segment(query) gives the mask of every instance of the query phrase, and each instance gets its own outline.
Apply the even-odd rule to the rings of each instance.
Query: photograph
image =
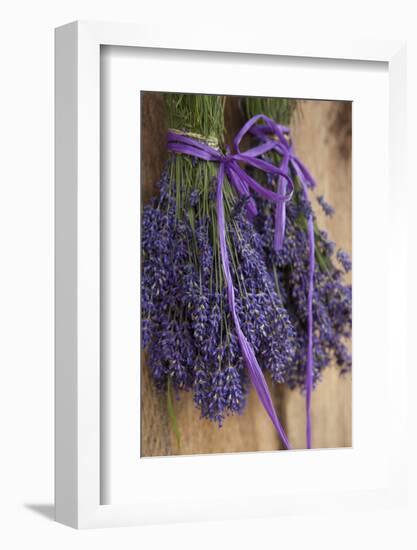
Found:
[[[141,119],[138,123],[141,139],[140,215],[141,277],[140,283],[141,333],[138,338],[141,348],[141,414],[140,445],[142,457],[352,447],[352,101],[267,97],[208,95],[144,90],[139,95]]]
[[[93,0],[66,2],[16,0],[2,3],[2,162],[2,316],[1,379],[2,454],[0,550],[88,550],[177,550],[259,550],[280,545],[292,550],[417,549],[417,445],[414,436],[417,415],[414,337],[417,266],[414,223],[417,188],[413,159],[417,138],[412,121],[417,118],[417,36],[409,2],[348,4],[343,11],[329,2],[237,3],[214,0],[200,7],[190,1],[108,2]]]

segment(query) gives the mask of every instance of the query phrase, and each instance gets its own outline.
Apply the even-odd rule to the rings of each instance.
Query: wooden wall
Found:
[[[217,453],[280,449],[280,443],[272,426],[254,391],[250,391],[247,407],[242,416],[228,417],[221,428],[207,420],[201,420],[198,411],[193,404],[191,394],[185,393],[174,405],[181,434],[181,448],[178,447],[168,419],[166,397],[155,390],[148,372],[144,353],[141,368],[141,440],[142,456],[156,456],[178,454]],[[292,134],[296,152],[309,169],[317,183],[317,195],[324,194],[326,200],[336,208],[336,215],[332,218],[326,218],[314,200],[313,205],[321,227],[327,229],[332,239],[341,247],[351,253],[351,104],[346,102],[305,100],[297,102],[297,109],[292,121]],[[324,374],[323,381],[313,394],[313,447],[320,448],[351,446],[351,375],[341,376],[336,368],[330,366]],[[142,104],[142,149],[141,153],[142,171],[142,200],[146,201],[153,193],[166,157],[165,139],[166,123],[162,99],[158,93],[143,93],[141,98]],[[298,391],[270,384],[271,392],[279,414],[294,448],[305,448],[305,408],[303,396]],[[226,123],[231,137],[244,122],[239,112],[237,98],[228,98],[226,110]]]

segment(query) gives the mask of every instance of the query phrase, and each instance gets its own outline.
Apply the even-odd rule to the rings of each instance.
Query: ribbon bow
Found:
[[[226,241],[223,196],[224,178],[225,174],[240,196],[247,198],[247,205],[248,215],[252,217],[257,214],[256,204],[250,193],[250,189],[264,198],[277,204],[286,203],[292,196],[294,187],[291,178],[285,171],[262,159],[258,158],[262,152],[258,152],[259,146],[241,153],[240,144],[242,139],[259,120],[263,120],[268,123],[273,121],[263,115],[258,115],[248,120],[236,136],[233,143],[236,153],[232,154],[228,150],[226,154],[202,142],[188,136],[174,132],[168,132],[168,151],[187,155],[204,160],[218,163],[216,201],[217,219],[222,267],[226,283],[229,307],[235,327],[241,351],[253,385],[266,411],[286,448],[291,449],[288,439],[276,413],[266,381],[255,355],[253,348],[242,331],[236,309],[235,292],[229,264],[229,259]],[[284,179],[289,187],[289,191],[285,190],[283,194],[265,188],[253,178],[240,166],[239,162]]]
[[[217,162],[224,167],[224,172],[240,196],[247,199],[246,205],[248,217],[252,220],[258,213],[255,201],[250,193],[250,189],[264,198],[276,204],[285,208],[285,203],[291,199],[294,189],[292,180],[287,170],[279,168],[271,163],[259,158],[264,153],[272,149],[268,143],[242,152],[239,147],[244,136],[250,133],[254,133],[255,124],[260,120],[264,120],[269,125],[277,125],[274,121],[263,115],[256,115],[246,122],[234,139],[233,144],[236,153],[231,154],[229,150],[225,154],[203,142],[186,135],[171,131],[168,132],[168,151],[185,154],[208,161]],[[240,162],[270,174],[285,182],[285,192],[272,191],[264,187],[247,173],[239,164]],[[280,232],[280,227],[276,225],[276,231]]]

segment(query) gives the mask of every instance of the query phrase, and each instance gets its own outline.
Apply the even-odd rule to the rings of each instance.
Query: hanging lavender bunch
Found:
[[[166,392],[169,379],[176,392],[187,390],[192,392],[194,401],[202,416],[221,424],[227,415],[244,411],[248,389],[248,378],[228,302],[219,246],[215,193],[217,166],[212,162],[196,160],[182,154],[172,154],[159,184],[159,197],[144,207],[142,226],[142,343],[146,350],[151,373],[157,388]],[[265,262],[264,244],[252,223],[247,220],[242,201],[230,183],[225,181],[223,191],[228,253],[237,302],[236,307],[241,327],[260,360],[262,368],[270,372],[273,379],[279,382],[287,381],[297,354],[296,332]],[[216,147],[222,147],[223,123],[223,98],[216,96],[198,96],[179,94],[165,94],[170,127]]]
[[[313,342],[314,362],[313,380],[316,384],[320,379],[322,371],[334,359],[344,373],[351,368],[351,357],[345,344],[351,336],[351,318],[352,295],[351,286],[345,284],[342,271],[333,263],[334,245],[324,231],[320,231],[316,226],[315,234],[316,248],[316,259],[314,275],[313,311],[314,329]],[[304,387],[307,340],[307,305],[309,248],[306,230],[306,207],[300,202],[287,208],[287,218],[285,239],[283,249],[275,253],[273,246],[273,229],[270,216],[264,213],[263,218],[258,221],[258,227],[263,239],[269,267],[276,275],[279,287],[284,297],[284,302],[296,331],[298,344],[296,358],[292,365],[291,374],[287,381],[290,387]]]
[[[335,245],[329,238],[325,231],[320,230],[310,204],[306,199],[296,175],[293,172],[294,192],[292,200],[287,204],[285,237],[282,250],[274,251],[274,208],[267,202],[257,199],[260,213],[256,223],[263,246],[269,272],[274,276],[276,290],[281,294],[285,308],[288,312],[296,334],[296,354],[286,381],[290,387],[305,387],[307,342],[307,308],[309,257],[309,247],[307,231],[307,221],[312,212],[314,223],[315,257],[313,306],[313,384],[320,380],[322,371],[334,360],[343,373],[351,369],[351,356],[346,345],[351,337],[352,309],[352,288],[344,282],[344,273],[351,269],[351,262],[347,253],[339,250],[335,256]],[[266,98],[246,98],[243,102],[243,109],[248,118],[261,112],[282,124],[288,125],[296,103],[286,100]],[[265,158],[279,166],[283,158],[274,150],[266,154]],[[318,201],[327,216],[334,215],[334,210],[322,197],[318,197]],[[265,179],[263,183],[276,191],[278,182],[257,172],[256,177]],[[335,257],[343,268],[338,268]]]

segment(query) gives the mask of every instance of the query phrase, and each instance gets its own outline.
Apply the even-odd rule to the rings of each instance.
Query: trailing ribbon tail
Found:
[[[311,215],[310,213],[308,221],[309,258],[309,274],[308,297],[308,344],[307,353],[306,376],[306,436],[307,448],[311,449],[312,443],[312,431],[311,408],[311,401],[313,386],[313,303],[314,281],[315,255],[314,228],[312,213]]]
[[[289,129],[270,119],[265,119],[265,124],[261,126],[252,126],[250,132],[262,141],[263,145],[275,150],[283,157],[280,167],[289,176],[291,166],[300,183],[304,197],[308,202],[308,188],[315,187],[315,182],[306,168],[295,155],[290,140],[284,136],[289,136]],[[305,400],[306,406],[306,442],[307,448],[311,448],[312,442],[311,400],[313,387],[313,302],[315,258],[315,243],[313,217],[310,212],[307,222],[307,229],[309,248],[309,263],[307,309],[307,349],[305,383],[306,396]],[[276,204],[274,246],[277,251],[283,246],[285,231],[285,202]],[[285,193],[286,181],[279,177],[278,191],[279,195]]]
[[[284,242],[285,234],[286,212],[286,204],[283,200],[282,202],[276,204],[275,217],[274,250],[278,251],[282,249]],[[279,178],[278,189],[278,194],[285,194],[287,185],[284,178]],[[283,171],[288,172],[289,168],[289,155],[284,155],[281,163],[280,167]]]
[[[227,291],[229,306],[234,322],[242,354],[249,373],[250,378],[262,404],[270,418],[287,450],[291,448],[288,439],[276,413],[266,381],[261,369],[258,363],[252,347],[247,340],[241,329],[240,324],[236,310],[234,289],[232,277],[230,271],[226,241],[225,232],[224,210],[223,201],[224,165],[220,163],[217,179],[217,185],[216,202],[220,247],[223,270],[227,286]]]

